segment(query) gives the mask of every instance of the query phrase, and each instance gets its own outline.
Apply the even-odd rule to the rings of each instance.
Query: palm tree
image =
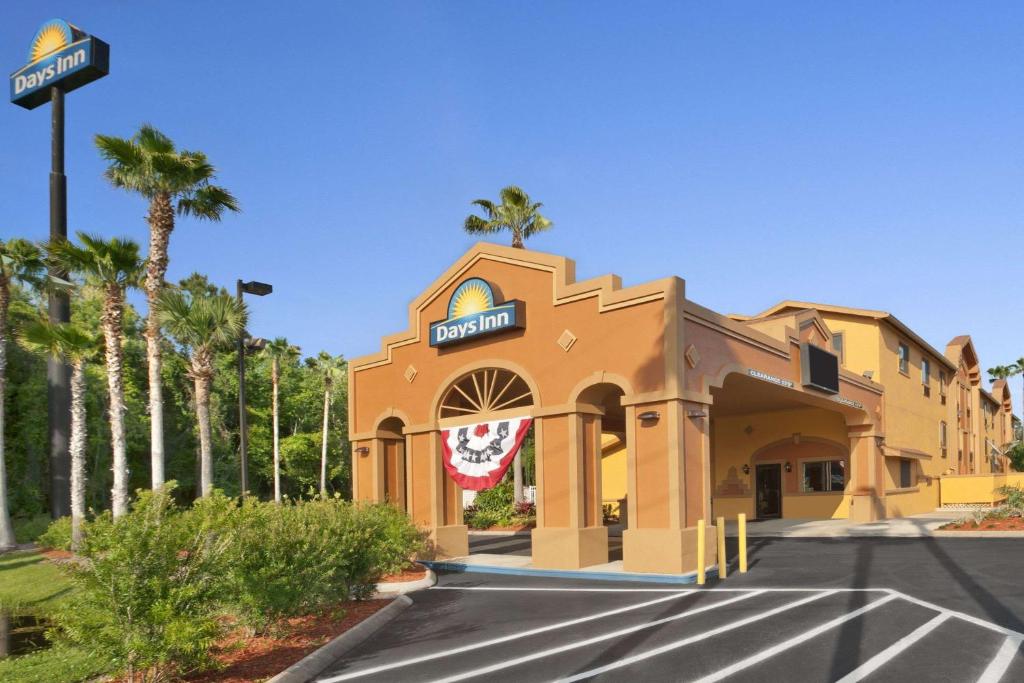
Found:
[[[987,370],[991,380],[1005,379],[1020,372],[1017,365],[1013,364],[1008,366],[1000,365]]]
[[[11,548],[16,544],[7,495],[7,477],[5,457],[4,427],[6,384],[6,347],[8,339],[8,315],[11,293],[11,283],[18,282],[33,285],[37,285],[44,281],[45,265],[40,250],[30,242],[19,238],[5,242],[0,239],[0,550]]]
[[[116,519],[127,513],[129,497],[128,469],[124,420],[123,351],[122,347],[123,323],[126,290],[130,287],[137,287],[142,276],[144,265],[140,257],[138,244],[128,239],[116,238],[104,241],[101,237],[78,232],[77,236],[83,246],[77,246],[67,241],[54,241],[48,247],[49,258],[64,271],[79,274],[96,283],[104,293],[101,323],[104,340],[109,399],[109,418],[113,456],[112,512]]]
[[[188,353],[190,364],[189,376],[194,380],[195,406],[200,438],[200,494],[205,497],[213,491],[213,469],[210,412],[210,392],[214,371],[214,359],[216,350],[229,348],[244,331],[247,316],[244,304],[228,294],[215,294],[194,296],[175,289],[166,289],[160,294],[157,305],[159,321]]]
[[[552,222],[540,214],[541,202],[533,203],[526,192],[517,186],[511,185],[500,190],[500,204],[496,205],[488,199],[475,199],[472,204],[482,208],[486,218],[471,214],[465,219],[464,228],[469,234],[491,234],[506,230],[512,232],[512,246],[516,248],[524,248],[524,240],[539,232],[547,230],[552,226]]]
[[[150,241],[144,286],[148,304],[146,335],[151,429],[151,484],[155,490],[164,483],[164,466],[163,409],[161,375],[162,363],[157,303],[167,269],[169,239],[175,225],[175,213],[219,222],[225,211],[239,211],[238,204],[230,192],[214,183],[216,171],[202,152],[178,150],[168,137],[147,123],[130,139],[101,135],[95,135],[95,142],[103,158],[110,163],[104,175],[114,186],[139,194],[149,201],[148,218]]]
[[[314,367],[321,373],[324,387],[324,404],[322,434],[321,470],[320,477],[320,493],[322,497],[326,497],[327,465],[327,460],[329,429],[329,422],[332,393],[335,382],[342,378],[347,364],[341,356],[335,357],[325,352],[320,352],[313,362]]]
[[[20,333],[19,340],[26,349],[40,355],[57,358],[70,363],[72,369],[71,380],[71,427],[70,440],[71,474],[70,486],[71,492],[72,550],[78,550],[82,540],[82,522],[85,517],[86,445],[85,364],[98,352],[98,339],[71,323],[56,324],[45,321],[36,321],[26,326]]]
[[[289,344],[286,338],[278,337],[265,345],[263,352],[271,359],[272,403],[273,437],[274,498],[275,502],[281,503],[280,470],[279,410],[279,399],[280,367],[282,362],[290,363],[297,359],[300,353],[299,347]]]

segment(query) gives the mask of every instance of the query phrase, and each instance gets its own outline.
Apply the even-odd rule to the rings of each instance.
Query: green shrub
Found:
[[[493,487],[478,492],[473,502],[474,506],[481,511],[487,511],[501,514],[506,513],[511,514],[513,508],[514,494],[513,482],[506,479]]]
[[[232,520],[234,542],[231,549],[228,572],[231,585],[231,606],[236,615],[252,628],[262,630],[280,617],[315,611],[353,596],[364,597],[370,594],[378,577],[402,569],[422,546],[421,536],[406,515],[389,505],[355,505],[336,499],[313,499],[275,504],[246,501]]]
[[[17,517],[12,520],[17,543],[28,543],[35,542],[47,529],[51,521],[50,515],[42,514],[25,518]]]
[[[87,561],[69,566],[76,591],[55,616],[63,637],[129,673],[148,671],[156,680],[202,668],[211,663],[209,649],[221,631],[218,610],[224,596],[224,561],[231,542],[221,530],[207,523],[215,516],[186,516],[174,503],[168,486],[158,492],[142,492],[131,511],[116,522],[106,513],[86,525],[85,542],[79,552]],[[231,502],[219,495],[216,503],[226,510]]]
[[[37,542],[41,547],[63,550],[70,550],[71,542],[71,517],[62,517],[49,524],[45,531],[38,536]]]
[[[1007,497],[1004,503],[1005,507],[1020,513],[1024,513],[1024,488],[1017,486],[1004,486],[997,491]]]

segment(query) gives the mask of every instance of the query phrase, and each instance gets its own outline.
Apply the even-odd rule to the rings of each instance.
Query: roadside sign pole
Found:
[[[51,516],[55,519],[70,514],[70,367],[66,362],[51,355],[48,359],[47,372],[48,413],[50,449]],[[51,113],[51,169],[49,181],[50,221],[50,242],[67,240],[67,189],[64,171],[64,134],[65,130],[64,91],[58,84],[50,87]],[[68,293],[51,291],[48,297],[48,318],[51,323],[65,323],[70,321],[70,304]],[[51,264],[50,275],[65,280],[68,274],[54,269]]]

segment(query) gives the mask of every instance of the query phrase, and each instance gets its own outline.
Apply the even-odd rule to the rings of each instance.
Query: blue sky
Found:
[[[206,151],[245,210],[214,226],[182,219],[172,239],[171,279],[199,270],[229,288],[237,277],[270,281],[276,293],[252,303],[252,332],[265,337],[286,335],[310,354],[322,348],[351,357],[376,350],[381,336],[404,329],[407,303],[475,241],[460,230],[471,201],[514,181],[544,203],[556,229],[529,242],[531,247],[576,258],[581,278],[617,271],[628,285],[672,274],[686,278],[689,297],[720,312],[753,313],[787,297],[890,310],[940,349],[955,334],[970,333],[986,367],[1024,356],[1022,296],[1024,61],[1021,56],[1024,4],[1017,2],[731,3],[501,2],[33,2],[6,3],[0,27],[0,56],[10,73],[23,64],[34,30],[51,16],[64,18],[111,43],[111,75],[68,96],[67,160],[70,228],[145,239],[144,202],[108,187],[90,137],[96,132],[129,136],[141,122],[151,122],[186,147]],[[9,104],[0,108],[0,235],[42,238],[47,234],[48,109],[26,111]]]

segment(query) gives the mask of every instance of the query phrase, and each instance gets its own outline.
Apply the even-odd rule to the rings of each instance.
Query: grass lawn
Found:
[[[44,616],[56,608],[72,591],[71,585],[58,566],[48,561],[38,552],[27,551],[0,555],[0,609],[10,613],[27,613]],[[61,645],[49,649],[10,659],[0,659],[0,681],[7,683],[37,682],[60,683],[86,680],[104,672],[106,668],[105,663],[97,661],[90,653]]]

